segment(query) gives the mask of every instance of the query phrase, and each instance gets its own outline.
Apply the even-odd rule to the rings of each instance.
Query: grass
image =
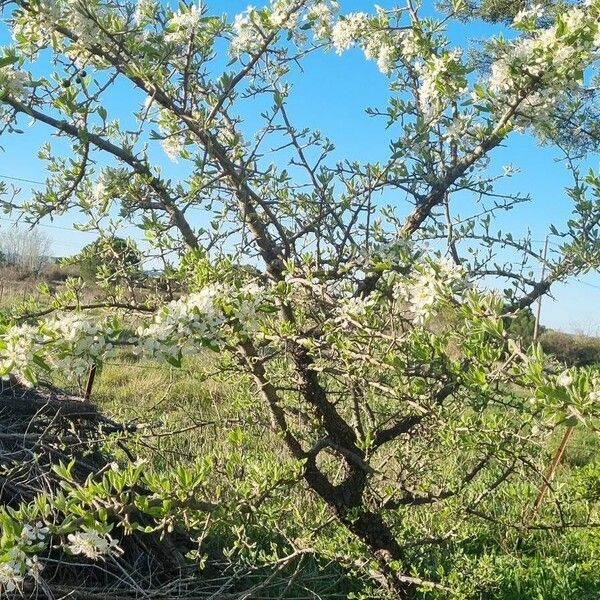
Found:
[[[271,451],[275,448],[284,449],[278,437],[272,433],[262,411],[251,400],[252,396],[242,381],[223,376],[207,380],[205,375],[214,368],[210,355],[191,359],[180,369],[147,361],[128,359],[106,365],[95,381],[93,393],[94,403],[122,422],[136,422],[141,430],[138,438],[143,454],[158,467],[164,468],[182,460],[192,462],[209,450],[212,455],[230,452],[230,437],[242,428],[261,432],[252,439],[252,450],[257,453]]]
[[[137,423],[141,428],[134,445],[137,453],[150,459],[155,468],[167,471],[180,461],[192,463],[200,457],[210,457],[224,473],[219,485],[232,489],[254,468],[262,468],[276,460],[285,461],[286,453],[281,440],[270,429],[268,420],[248,384],[238,375],[227,374],[207,380],[206,375],[214,369],[213,357],[209,353],[205,356],[190,359],[181,370],[124,356],[115,364],[105,365],[94,386],[93,399],[102,409],[122,421]],[[482,525],[480,529],[472,531],[465,542],[432,551],[428,559],[448,581],[464,578],[470,585],[462,584],[465,599],[531,600],[596,599],[600,597],[600,532],[596,529],[575,528],[564,533],[548,530],[529,533],[521,546],[518,542],[519,533]],[[363,554],[343,529],[330,522],[330,514],[316,497],[301,484],[288,489],[283,521],[263,527],[256,522],[248,525],[248,534],[286,547],[286,538],[317,549],[321,557],[338,576],[342,566],[329,562],[335,558],[335,547],[343,549],[340,555]],[[568,517],[569,502],[585,488],[596,494],[591,505],[597,515],[600,498],[600,442],[595,432],[578,429],[571,440],[553,486],[541,511],[540,523],[555,521],[557,503],[563,503]],[[533,482],[526,491],[521,485],[509,486],[497,509],[499,515],[519,514],[525,498],[533,499],[539,482]],[[364,598],[375,597],[376,592],[361,577],[354,581],[351,577],[335,584],[323,598],[349,597],[348,593],[367,594]],[[558,429],[552,442],[544,451],[545,460],[549,461],[564,432]],[[318,564],[307,564],[302,586],[319,572]],[[232,450],[240,453],[241,463],[229,471],[228,462]],[[423,592],[423,598],[443,597],[430,592]],[[441,510],[435,518],[444,518]]]
[[[139,431],[128,442],[136,455],[148,459],[152,468],[167,474],[178,464],[209,460],[213,466],[208,493],[215,497],[233,499],[231,513],[214,525],[209,546],[216,556],[223,555],[234,540],[239,544],[231,556],[255,567],[297,548],[311,548],[316,551],[281,573],[283,579],[292,577],[295,584],[286,589],[286,582],[272,592],[283,598],[366,598],[386,597],[365,575],[366,569],[356,567],[349,558],[364,561],[364,549],[342,527],[338,526],[320,500],[301,483],[277,486],[270,499],[251,515],[241,515],[235,504],[266,490],[287,463],[287,453],[279,436],[271,430],[269,418],[249,382],[236,372],[225,372],[211,378],[216,366],[212,353],[187,359],[181,370],[124,353],[98,373],[91,398],[102,410],[122,422],[136,423]],[[600,529],[579,527],[562,532],[542,529],[526,534],[475,520],[460,531],[460,537],[441,546],[434,546],[420,558],[422,571],[460,590],[462,600],[597,600],[600,596]],[[547,523],[587,511],[597,523],[600,509],[600,440],[595,432],[579,428],[570,442],[552,489],[542,508],[538,522]],[[532,500],[541,481],[507,486],[492,508],[499,518],[519,515]],[[415,517],[407,513],[401,534],[410,536],[420,528],[409,519],[418,518],[435,528],[437,520],[451,519],[452,512],[443,508]],[[549,462],[565,430],[558,429],[549,447],[542,449],[544,461]],[[55,382],[74,391],[85,386],[85,382],[66,382],[57,377]],[[430,599],[449,596],[425,590],[419,597]],[[258,569],[256,577],[268,577],[271,571]],[[456,464],[461,458],[449,456],[449,464]],[[118,457],[127,457],[114,445]]]
[[[181,369],[125,356],[103,368],[95,382],[92,400],[104,411],[121,421],[138,423],[140,433],[128,442],[138,457],[149,459],[151,467],[166,473],[179,463],[192,464],[201,459],[209,459],[214,466],[213,486],[216,494],[223,497],[254,498],[271,485],[277,472],[288,464],[287,452],[279,436],[272,431],[269,420],[247,383],[237,375],[227,374],[207,380],[206,375],[214,371],[214,357],[209,352],[204,356],[188,359]],[[301,484],[290,487],[284,484],[270,503],[266,502],[255,514],[242,518],[232,510],[230,523],[216,527],[208,547],[218,557],[241,531],[247,547],[237,549],[235,556],[248,567],[257,568],[269,556],[282,556],[320,545],[311,532],[318,530],[329,545],[331,536],[340,538],[345,545],[348,533],[331,522],[331,516],[319,499]],[[302,554],[279,574],[282,579],[281,587],[270,588],[269,598],[337,599],[359,597],[372,585],[361,572],[350,570],[328,552]],[[380,597],[374,588],[364,599]],[[262,571],[265,579],[273,575],[271,568]]]

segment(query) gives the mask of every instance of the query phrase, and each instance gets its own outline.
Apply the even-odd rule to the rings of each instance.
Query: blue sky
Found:
[[[374,63],[365,61],[360,51],[353,50],[340,57],[332,53],[319,53],[308,58],[303,64],[304,71],[294,76],[294,92],[290,104],[290,112],[297,125],[319,129],[335,143],[339,156],[351,159],[375,160],[387,154],[389,135],[384,131],[383,122],[366,116],[363,110],[368,106],[383,106],[388,95],[387,79],[379,73]],[[563,189],[571,182],[564,166],[556,161],[558,155],[550,149],[540,147],[531,136],[514,134],[507,145],[494,153],[491,168],[499,171],[504,164],[512,163],[523,171],[503,184],[505,190],[530,193],[534,201],[528,205],[522,205],[502,218],[502,229],[513,231],[516,237],[530,230],[540,248],[552,222],[559,228],[569,217],[570,203]],[[553,299],[544,300],[541,323],[554,328],[600,334],[600,313],[596,308],[600,303],[600,275],[592,274],[582,279],[556,288]],[[24,121],[25,135],[0,136],[0,178],[8,176],[42,182],[46,176],[45,167],[37,158],[37,151],[42,142],[48,139],[49,129],[38,124],[31,127]],[[54,255],[67,255],[75,253],[95,236],[72,230],[74,215],[66,215],[44,223],[52,240]],[[451,38],[460,46],[466,38],[485,38],[490,29],[482,24],[454,25]],[[236,0],[212,1],[215,10],[225,11],[232,15],[244,9],[247,3]],[[341,0],[342,12],[371,9],[372,3],[359,0]],[[157,156],[167,176],[176,178],[183,173],[182,165],[172,165],[162,156]],[[24,198],[33,185],[6,179],[21,188]],[[4,215],[0,220],[0,229],[10,228],[11,224]],[[588,158],[589,167],[598,168],[598,156]],[[10,42],[5,31],[0,31],[0,45]],[[130,90],[123,86],[118,92],[126,97]],[[115,96],[115,107],[122,99]],[[130,230],[130,235],[137,237],[135,230]],[[551,239],[551,249],[556,241]]]

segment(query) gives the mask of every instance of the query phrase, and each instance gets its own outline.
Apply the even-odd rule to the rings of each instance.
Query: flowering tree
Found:
[[[274,0],[265,8],[250,8],[230,21],[203,5],[180,3],[177,11],[154,1],[2,0],[3,15],[14,39],[0,60],[0,114],[3,134],[20,134],[19,122],[32,121],[67,140],[72,158],[67,162],[47,144],[39,150],[51,173],[44,188],[26,201],[5,197],[5,208],[23,213],[31,223],[75,209],[85,216],[83,226],[109,239],[126,223],[142,229],[154,254],[169,262],[181,296],[168,302],[158,294],[141,304],[121,303],[111,290],[107,317],[87,317],[84,306],[59,297],[53,314],[7,325],[0,342],[0,369],[34,384],[42,372],[53,369],[79,374],[123,348],[179,366],[186,355],[209,349],[250,375],[290,455],[301,464],[304,481],[367,548],[397,595],[418,583],[419,552],[453,535],[452,528],[436,527],[430,517],[443,509],[455,522],[485,514],[487,503],[510,479],[530,476],[536,449],[558,423],[595,414],[600,381],[587,372],[553,373],[538,349],[524,350],[506,331],[511,318],[550,290],[552,284],[599,266],[600,179],[593,173],[582,178],[572,156],[595,93],[590,85],[600,44],[598,0],[545,13],[536,5],[517,13],[509,36],[493,38],[470,56],[450,44],[445,28],[466,9],[459,0],[426,18],[416,4],[343,15],[335,0]],[[378,163],[335,162],[332,141],[295,123],[288,105],[295,68],[311,53],[332,50],[340,54],[358,46],[390,82],[388,105],[370,111],[384,119],[390,133],[390,156]],[[561,231],[562,251],[547,262],[544,279],[538,281],[529,271],[539,258],[529,241],[491,230],[495,218],[527,198],[498,191],[498,176],[489,167],[495,149],[525,130],[563,149],[573,170],[573,216]],[[181,181],[168,180],[155,159],[158,142],[169,159],[187,168]],[[252,132],[239,116],[251,105],[260,115]],[[76,548],[83,553],[94,534],[70,534]],[[467,197],[473,213],[459,217],[453,201]],[[194,209],[205,212],[202,227],[189,217]],[[135,311],[136,332],[125,326]],[[497,293],[482,289],[491,278]]]

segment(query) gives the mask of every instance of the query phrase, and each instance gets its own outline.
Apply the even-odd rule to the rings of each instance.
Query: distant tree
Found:
[[[79,265],[80,275],[85,281],[91,281],[113,285],[117,285],[125,283],[132,285],[139,281],[143,275],[142,264],[142,256],[134,241],[118,237],[101,237],[85,246],[79,255],[70,261]]]
[[[51,241],[47,234],[38,228],[27,229],[19,227],[12,227],[0,231],[0,264],[13,267],[22,275],[37,275],[51,260]]]
[[[533,339],[535,324],[535,317],[532,310],[529,307],[514,314],[507,328],[509,332],[513,337],[521,340],[524,344],[529,345]]]
[[[541,345],[545,352],[551,355],[560,362],[571,367],[580,367],[600,364],[600,339],[596,337],[567,333],[550,330],[543,333],[540,339]]]

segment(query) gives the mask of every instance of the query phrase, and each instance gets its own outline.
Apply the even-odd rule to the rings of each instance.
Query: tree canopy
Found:
[[[362,544],[391,588],[401,598],[426,579],[435,588],[437,575],[419,572],[420,558],[430,547],[428,519],[420,509],[444,507],[457,523],[486,513],[487,503],[513,478],[527,477],[529,463],[558,424],[582,422],[597,415],[600,379],[589,370],[559,371],[537,346],[527,348],[511,337],[508,322],[559,283],[599,267],[600,178],[596,172],[581,173],[579,158],[597,144],[596,94],[600,3],[530,5],[485,2],[478,8],[456,0],[436,11],[413,3],[347,14],[335,0],[278,0],[230,18],[217,13],[218,3],[180,3],[175,9],[153,1],[2,0],[3,17],[14,38],[0,59],[0,119],[3,135],[25,135],[22,122],[41,124],[67,144],[69,160],[47,143],[39,151],[50,172],[45,188],[24,199],[4,197],[4,207],[33,222],[70,211],[83,215],[82,227],[112,237],[125,225],[138,227],[182,294],[174,299],[157,294],[128,305],[112,289],[107,313],[91,315],[58,304],[50,317],[21,319],[5,329],[0,342],[0,369],[33,384],[51,368],[80,375],[124,349],[176,365],[200,351],[215,351],[224,365],[248,376],[307,485]],[[291,77],[313,53],[348,51],[359,47],[389,81],[390,95],[371,111],[389,134],[389,153],[377,163],[338,160],[334,141],[295,122],[288,104],[294,93]],[[496,230],[498,216],[527,200],[527,195],[503,193],[498,182],[512,173],[489,169],[495,151],[524,131],[563,152],[574,183],[563,193],[573,208],[570,220],[553,228],[561,240],[560,251],[547,259],[544,279],[534,277],[533,268],[542,260],[529,239]],[[476,9],[491,21],[508,20],[496,37],[463,50],[450,36],[451,24],[473,17]],[[157,146],[187,174],[173,178],[156,158]],[[104,536],[90,541],[101,555],[112,551]],[[196,209],[207,221],[200,227],[190,216]],[[453,535],[450,525],[434,535],[441,540]],[[241,115],[255,113],[252,132]],[[112,262],[100,252],[102,265]]]

